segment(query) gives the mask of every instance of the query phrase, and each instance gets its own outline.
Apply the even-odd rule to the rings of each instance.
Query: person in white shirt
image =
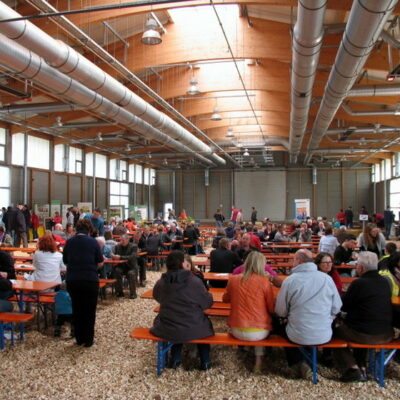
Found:
[[[27,274],[24,276],[26,280],[48,282],[56,282],[61,283],[61,277],[60,272],[67,269],[66,268],[62,260],[62,255],[59,251],[58,253],[56,244],[51,235],[43,235],[38,242],[38,249],[35,253],[33,259],[33,266],[35,267],[35,271],[30,275]]]
[[[334,254],[336,249],[339,245],[337,238],[333,235],[333,231],[331,226],[327,226],[325,230],[325,235],[321,237],[319,244],[318,251],[319,253],[323,252],[333,255]]]

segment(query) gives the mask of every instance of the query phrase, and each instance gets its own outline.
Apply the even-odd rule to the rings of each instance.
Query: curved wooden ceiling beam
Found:
[[[173,8],[180,8],[193,6],[208,5],[210,4],[208,0],[195,0],[178,3],[170,3],[158,5],[150,5],[131,8],[110,10],[99,12],[93,12],[89,14],[73,15],[69,17],[73,22],[79,26],[96,23],[101,21],[124,16],[166,10]],[[234,2],[234,4],[268,6],[269,5],[292,7],[297,7],[297,0],[240,0]],[[60,10],[65,10],[82,9],[82,0],[59,0],[55,1],[49,1]],[[327,8],[331,10],[344,11],[350,10],[352,4],[352,0],[328,0]],[[91,0],[88,6],[93,7],[111,4],[111,0]],[[214,4],[233,4],[228,0],[214,0]],[[400,5],[397,5],[393,14],[400,14]],[[122,0],[118,2],[121,4],[132,0]]]

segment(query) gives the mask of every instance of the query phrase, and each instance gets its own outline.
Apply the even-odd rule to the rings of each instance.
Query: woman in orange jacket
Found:
[[[274,299],[269,275],[264,270],[265,258],[260,252],[252,251],[247,257],[245,263],[245,269],[243,274],[236,275],[232,275],[229,280],[226,290],[223,296],[223,302],[231,302],[231,312],[228,321],[228,325],[230,328],[230,333],[239,340],[254,341],[265,339],[269,334],[272,329],[272,319],[271,314],[274,310]],[[254,372],[261,373],[264,352],[264,348],[256,346],[255,349],[256,360],[255,358]]]

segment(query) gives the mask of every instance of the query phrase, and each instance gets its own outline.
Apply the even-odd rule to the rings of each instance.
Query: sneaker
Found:
[[[128,297],[131,299],[136,299],[137,298],[137,294],[135,293],[136,294],[132,294]]]
[[[299,362],[293,366],[293,368],[297,377],[297,378],[302,379],[311,380],[312,378],[312,371],[310,367],[307,363],[303,362]]]
[[[117,292],[116,297],[124,297],[124,293],[118,293]]]
[[[176,369],[180,367],[182,365],[182,361],[180,360],[171,360],[168,365],[168,368],[172,369]]]
[[[4,338],[8,340],[11,340],[12,336],[11,337],[11,333],[5,332],[4,334]]]
[[[201,362],[200,367],[199,369],[203,371],[207,371],[207,370],[211,369],[212,365],[211,361],[207,361],[209,362]]]
[[[141,287],[146,287],[146,281],[141,281],[139,285]]]
[[[354,382],[361,381],[361,377],[362,378],[360,369],[356,368],[349,368],[349,369],[345,371],[345,373],[341,376],[340,380],[343,382]]]

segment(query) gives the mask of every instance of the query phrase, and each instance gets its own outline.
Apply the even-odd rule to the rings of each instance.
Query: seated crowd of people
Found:
[[[56,214],[53,228],[38,239],[36,252],[33,257],[34,273],[24,275],[24,279],[62,283],[61,272],[67,274],[67,288],[61,287],[56,296],[57,321],[55,335],[59,337],[61,324],[73,321],[74,329],[71,333],[80,345],[88,347],[93,344],[96,305],[98,292],[98,278],[116,278],[116,296],[123,297],[123,276],[127,280],[130,299],[137,298],[137,286],[146,287],[146,259],[167,249],[166,270],[153,288],[154,299],[160,303],[160,311],[153,322],[152,333],[174,344],[168,367],[177,368],[182,364],[182,347],[185,342],[214,335],[213,325],[204,311],[213,306],[213,299],[208,287],[224,288],[223,301],[232,304],[227,324],[230,334],[243,341],[259,341],[276,332],[301,347],[328,343],[334,337],[365,344],[382,344],[393,340],[394,328],[400,327],[400,311],[392,304],[391,297],[400,295],[400,255],[395,244],[387,241],[376,225],[368,223],[358,238],[341,228],[334,236],[332,226],[325,221],[314,220],[276,225],[267,220],[262,224],[227,224],[218,228],[212,242],[213,249],[210,254],[210,272],[231,274],[228,280],[205,280],[203,273],[194,267],[191,256],[202,252],[199,229],[192,222],[158,221],[151,225],[138,226],[134,219],[104,222],[99,209],[77,218],[72,208],[68,213],[66,230]],[[366,350],[344,348],[323,352],[322,361],[329,365],[334,364],[342,373],[342,382],[367,380]],[[267,261],[261,250],[271,242],[282,243],[303,242],[306,247],[298,249],[293,256],[293,265],[289,276],[280,275]],[[13,310],[12,304],[7,300],[12,293],[11,279],[15,279],[14,261],[9,253],[0,250],[0,312]],[[286,361],[299,377],[310,377],[311,371],[297,347],[285,348]],[[207,370],[212,367],[210,345],[199,344],[200,369]],[[260,373],[266,360],[264,347],[255,347],[254,372]],[[12,233],[0,225],[0,242],[6,246],[13,245]],[[352,264],[357,277],[345,291],[342,282],[342,277],[349,276],[348,263]],[[313,235],[320,235],[317,256],[310,251]],[[89,302],[89,306],[82,312],[82,302]],[[81,260],[85,248],[85,261]],[[274,295],[274,287],[280,291]]]

